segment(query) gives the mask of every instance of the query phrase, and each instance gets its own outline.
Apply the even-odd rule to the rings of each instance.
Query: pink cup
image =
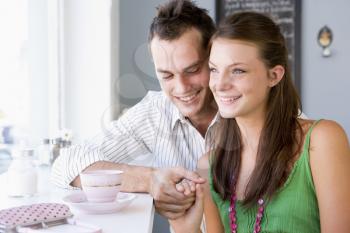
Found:
[[[92,171],[87,171],[80,174],[82,188],[89,202],[111,202],[115,200],[118,193],[120,189],[120,186],[122,181],[122,177],[123,171],[117,170],[96,170]]]

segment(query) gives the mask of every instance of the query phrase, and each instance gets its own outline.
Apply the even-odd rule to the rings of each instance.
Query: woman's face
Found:
[[[210,88],[214,95],[216,101],[218,105],[221,116],[225,118],[233,118],[254,115],[260,115],[265,113],[268,96],[271,87],[277,84],[284,74],[284,70],[282,66],[277,66],[268,70],[259,55],[258,47],[252,43],[239,40],[235,40],[218,38],[213,41],[209,60],[210,72]],[[282,70],[283,72],[281,77],[277,80],[278,72]]]

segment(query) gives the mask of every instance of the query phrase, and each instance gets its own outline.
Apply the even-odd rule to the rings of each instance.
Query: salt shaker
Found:
[[[52,157],[51,145],[51,141],[49,138],[45,138],[44,140],[43,138],[43,143],[37,148],[38,160],[40,165],[42,165],[46,166],[51,165]]]
[[[37,185],[38,177],[36,169],[34,165],[33,160],[34,150],[30,149],[21,149],[13,151],[13,160],[7,172],[7,178],[11,181],[8,185],[8,195],[10,196],[21,197],[34,195],[37,191]]]

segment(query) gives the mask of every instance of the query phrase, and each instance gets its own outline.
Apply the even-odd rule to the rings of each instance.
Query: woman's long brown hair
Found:
[[[279,27],[268,17],[258,13],[250,12],[243,12],[232,15],[224,20],[219,26],[211,41],[219,38],[232,39],[246,41],[254,43],[259,48],[260,56],[268,69],[278,65],[282,65],[286,71],[281,81],[270,90],[268,99],[266,119],[260,136],[257,153],[257,158],[255,167],[251,175],[245,191],[243,205],[250,205],[255,204],[259,198],[264,197],[270,198],[287,179],[293,159],[301,147],[301,136],[302,132],[301,127],[297,120],[301,106],[299,97],[291,79],[290,71],[288,61],[288,54],[284,38],[280,31]],[[222,118],[218,128],[214,152],[211,158],[212,163],[211,170],[214,188],[221,196],[226,201],[232,194],[238,178],[240,170],[241,158],[243,147],[240,129],[235,119],[226,119]]]

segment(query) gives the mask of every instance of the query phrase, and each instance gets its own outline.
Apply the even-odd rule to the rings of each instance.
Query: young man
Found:
[[[177,191],[175,185],[184,178],[199,182],[203,182],[196,173],[190,172],[196,169],[198,159],[206,152],[205,143],[210,137],[215,127],[214,117],[218,111],[209,87],[208,50],[208,43],[215,29],[214,23],[205,10],[198,7],[190,1],[170,1],[158,8],[158,12],[150,27],[149,43],[158,79],[162,88],[162,92],[149,92],[143,100],[130,109],[116,121],[112,122],[105,134],[92,144],[77,146],[63,152],[53,165],[52,180],[61,187],[80,186],[79,173],[86,170],[103,169],[119,169],[124,171],[122,190],[129,192],[148,192],[154,197],[156,209],[161,214],[168,218],[173,219],[183,215],[192,204],[195,198],[195,193]],[[139,155],[146,153],[152,154],[152,168],[146,167],[127,165]]]

